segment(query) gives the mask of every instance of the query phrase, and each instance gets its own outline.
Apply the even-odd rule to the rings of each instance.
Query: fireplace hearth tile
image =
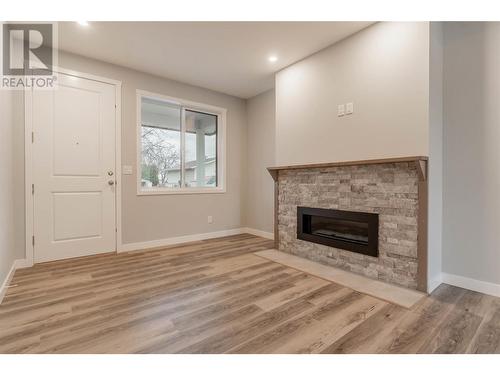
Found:
[[[272,261],[298,270],[329,281],[342,285],[357,291],[386,301],[409,309],[427,294],[414,290],[405,288],[370,278],[334,267],[325,265],[306,259],[279,251],[275,250],[263,250],[253,254]]]

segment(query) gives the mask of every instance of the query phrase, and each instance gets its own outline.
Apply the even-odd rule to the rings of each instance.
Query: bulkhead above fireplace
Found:
[[[378,214],[331,209],[304,207],[299,206],[297,209],[297,238],[303,240],[350,251],[374,257],[378,257],[378,231],[379,221]]]

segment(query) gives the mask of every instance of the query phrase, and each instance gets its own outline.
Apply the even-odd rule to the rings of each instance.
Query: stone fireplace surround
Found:
[[[364,275],[371,278],[426,292],[427,286],[427,157],[410,157],[289,166],[267,168],[275,181],[275,248],[281,251]],[[297,206],[379,213],[379,257],[372,257],[297,239]]]

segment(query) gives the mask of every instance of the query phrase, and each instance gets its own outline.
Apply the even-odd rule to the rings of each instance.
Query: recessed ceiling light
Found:
[[[267,59],[272,63],[276,62],[278,59],[278,57],[274,55],[271,56]]]
[[[87,21],[77,21],[78,24],[82,26],[89,26],[89,22]]]

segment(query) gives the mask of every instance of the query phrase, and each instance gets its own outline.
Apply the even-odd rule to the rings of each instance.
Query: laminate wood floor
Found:
[[[163,249],[119,254],[109,254],[42,264],[16,272],[0,309],[0,353],[500,353],[500,299],[454,287],[443,285],[409,310],[262,258],[252,253],[273,247],[272,241],[249,235],[238,235]]]

